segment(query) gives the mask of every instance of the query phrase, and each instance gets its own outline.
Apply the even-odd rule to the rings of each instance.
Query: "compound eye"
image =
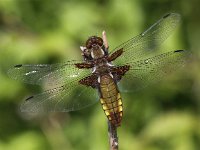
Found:
[[[86,47],[87,49],[91,49],[92,47],[92,43],[90,39],[86,41]]]
[[[96,42],[96,36],[92,36],[94,37],[91,37],[91,42],[94,43]]]
[[[97,42],[99,46],[102,46],[103,45],[103,41],[102,38],[98,37],[97,38]]]

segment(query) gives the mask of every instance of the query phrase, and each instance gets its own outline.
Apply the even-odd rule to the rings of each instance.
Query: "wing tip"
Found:
[[[15,73],[15,68],[19,68],[22,67],[22,64],[17,64],[19,65],[15,65],[14,68],[12,68],[8,69],[7,73],[9,77],[12,77],[10,78],[15,79],[16,75],[15,77],[14,71]]]
[[[175,50],[174,52],[176,53],[177,52],[183,52],[187,50]]]
[[[168,13],[166,14],[161,18],[165,19],[171,16],[176,18],[177,21],[179,21],[181,17],[181,15],[177,13]]]
[[[26,97],[25,101],[29,101],[31,99],[35,97],[33,96],[31,96],[27,98]]]
[[[13,66],[16,68],[18,68],[22,67],[22,64],[18,64],[18,65]]]
[[[173,13],[168,13],[163,16],[164,19],[171,15]]]
[[[174,53],[183,53],[188,57],[192,56],[192,55],[191,51],[187,50],[174,50]]]

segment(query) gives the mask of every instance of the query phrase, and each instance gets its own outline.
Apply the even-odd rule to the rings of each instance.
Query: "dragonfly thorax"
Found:
[[[102,48],[101,48],[97,46],[98,47],[94,47],[91,52],[91,55],[93,59],[95,59],[102,58],[105,54],[105,53]]]

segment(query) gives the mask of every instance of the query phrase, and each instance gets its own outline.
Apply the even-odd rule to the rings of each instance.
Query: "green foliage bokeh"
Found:
[[[163,81],[148,87],[138,92],[132,93],[122,94],[124,105],[124,117],[122,122],[122,126],[118,129],[119,143],[120,150],[197,150],[200,146],[200,119],[199,115],[200,101],[200,69],[199,65],[200,57],[199,44],[200,34],[200,13],[199,8],[200,2],[195,0],[187,1],[182,0],[178,1],[168,0],[153,0],[149,1],[145,0],[126,0],[122,1],[118,0],[87,0],[83,1],[79,0],[72,1],[58,0],[1,0],[0,3],[0,150],[80,150],[98,150],[109,149],[107,131],[107,125],[106,118],[99,103],[98,104],[80,111],[68,113],[52,113],[47,116],[39,118],[27,118],[26,114],[21,114],[18,109],[19,105],[26,96],[42,92],[38,86],[29,85],[18,82],[7,77],[7,70],[15,64],[32,64],[55,63],[67,60],[73,60],[81,58],[80,53],[79,46],[84,44],[85,40],[92,35],[96,35],[101,36],[101,31],[106,30],[110,48],[111,49],[132,37],[140,33],[168,12],[176,12],[182,14],[182,21],[176,32],[165,42],[164,47],[170,50],[181,49],[186,49],[192,51],[193,55],[191,61],[186,64],[185,68],[168,77]]]

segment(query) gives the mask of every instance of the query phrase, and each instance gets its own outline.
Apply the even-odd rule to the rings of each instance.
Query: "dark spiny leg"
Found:
[[[120,56],[123,52],[123,48],[122,48],[118,50],[113,53],[107,58],[108,62],[114,61],[114,60]]]
[[[93,88],[96,88],[98,84],[98,78],[96,74],[92,74],[91,76],[88,76],[80,80],[79,83],[83,85],[90,86]]]
[[[86,62],[82,62],[84,63],[79,63],[75,64],[76,67],[80,69],[86,68],[87,69],[94,67],[94,64],[92,63]]]
[[[123,66],[115,67],[111,69],[111,73],[112,73],[117,82],[121,80],[122,76],[124,76],[126,72],[130,69],[130,66],[129,65],[125,65]]]

